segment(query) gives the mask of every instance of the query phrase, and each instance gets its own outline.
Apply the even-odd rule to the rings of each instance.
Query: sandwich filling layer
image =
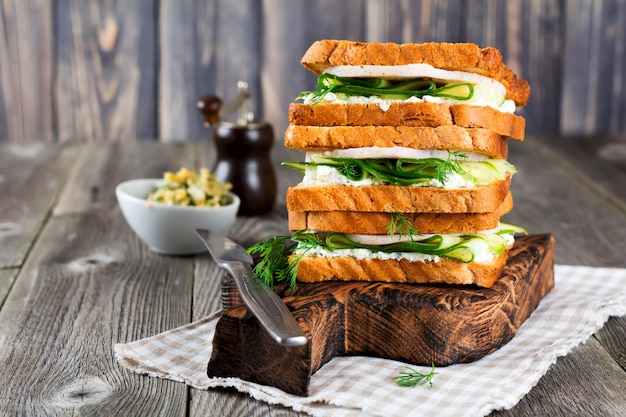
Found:
[[[297,256],[348,257],[360,259],[400,260],[405,259],[414,262],[438,262],[442,257],[466,263],[490,264],[513,245],[515,233],[526,233],[523,229],[512,225],[502,224],[497,230],[481,231],[471,234],[394,235],[387,236],[377,235],[365,235],[338,233],[330,233],[326,234],[304,231],[296,234],[294,240],[299,243],[292,253]]]
[[[300,185],[307,187],[333,185],[366,186],[379,185],[393,185],[431,187],[450,189],[473,188],[503,180],[516,172],[516,168],[505,160],[489,158],[483,154],[436,150],[421,150],[397,147],[387,148],[369,147],[323,152],[307,152],[305,162],[284,162],[283,166],[299,170],[304,174]]]
[[[427,64],[410,64],[395,66],[377,66],[373,65],[329,67],[318,79],[316,91],[302,93],[299,97],[305,104],[328,103],[371,103],[378,104],[382,111],[387,111],[393,102],[421,102],[455,104],[465,104],[490,107],[505,113],[514,113],[516,108],[515,101],[506,98],[506,89],[499,81],[474,73],[443,70]]]

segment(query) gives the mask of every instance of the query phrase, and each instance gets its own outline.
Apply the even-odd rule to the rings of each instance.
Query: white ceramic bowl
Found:
[[[131,228],[146,245],[155,253],[173,255],[188,255],[203,252],[207,250],[195,231],[198,227],[207,229],[223,235],[235,220],[240,203],[239,197],[231,193],[232,203],[228,205],[216,207],[194,207],[170,205],[146,201],[148,194],[156,187],[162,183],[163,179],[137,179],[127,181],[118,185],[115,190],[118,203],[125,218]]]

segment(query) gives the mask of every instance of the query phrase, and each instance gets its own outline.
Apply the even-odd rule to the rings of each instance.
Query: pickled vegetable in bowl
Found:
[[[232,200],[230,192],[232,186],[231,184],[220,180],[211,172],[207,168],[202,168],[197,172],[189,170],[183,166],[177,173],[169,172],[165,172],[163,176],[163,180],[162,184],[152,191],[147,198],[148,201],[171,205],[203,207],[216,207],[231,204]]]
[[[118,184],[115,191],[121,211],[130,227],[152,252],[171,255],[188,255],[206,252],[206,248],[195,232],[197,228],[207,229],[223,235],[234,222],[240,205],[240,198],[230,191],[230,184],[219,181],[206,170],[202,169],[197,174],[184,168],[175,173],[165,173],[162,178],[154,178],[132,179]]]

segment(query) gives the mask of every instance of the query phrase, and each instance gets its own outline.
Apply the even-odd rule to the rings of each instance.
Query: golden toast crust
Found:
[[[390,185],[374,186],[354,186],[336,185],[316,186],[310,187],[298,185],[287,190],[286,201],[288,211],[341,211],[403,213],[485,213],[497,210],[509,193],[510,179],[510,174],[507,179],[487,185],[474,188],[456,189],[446,189],[431,187],[401,186]]]
[[[404,259],[397,260],[359,259],[348,257],[333,257],[303,256],[300,261],[297,273],[297,280],[301,282],[318,282],[332,280],[357,281],[372,281],[410,283],[438,283],[467,285],[472,284],[488,288],[492,286],[499,277],[506,263],[509,251],[505,251],[490,264],[465,263],[441,257],[438,262],[429,261],[423,262],[414,262]]]
[[[455,126],[469,128],[482,128],[512,139],[524,141],[525,121],[523,117],[508,113],[503,113],[489,107],[460,104],[451,105],[447,104],[420,102],[405,103],[393,102],[385,112],[376,104],[352,103],[348,104],[334,103],[322,103],[314,105],[293,102],[289,106],[288,120],[292,125],[333,127],[338,126],[390,126],[423,127]]]
[[[507,159],[508,145],[505,137],[487,129],[479,128],[464,128],[453,125],[434,127],[384,126],[342,126],[332,127],[289,125],[285,133],[284,143],[286,147],[303,151],[324,151],[368,147],[403,147],[415,149],[449,150],[454,151],[475,152],[485,154],[492,158]]]
[[[290,231],[305,230],[324,232],[329,232],[388,235],[388,228],[392,221],[390,213],[378,212],[324,211],[314,211],[304,212],[288,211],[288,223]],[[481,230],[489,230],[497,228],[501,217],[513,208],[513,200],[510,193],[496,210],[488,213],[410,213],[401,215],[412,224],[418,233],[426,234],[475,233]]]

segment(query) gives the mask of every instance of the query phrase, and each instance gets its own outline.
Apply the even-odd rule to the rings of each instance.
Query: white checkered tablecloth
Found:
[[[588,338],[605,323],[609,316],[621,316],[626,314],[626,269],[596,268],[555,265],[555,288],[544,298],[535,312],[520,328],[511,342],[495,352],[473,363],[437,368],[432,388],[422,385],[411,388],[401,388],[394,383],[394,378],[407,367],[405,363],[368,357],[340,357],[334,359],[320,369],[311,379],[309,397],[294,396],[272,387],[264,386],[233,378],[208,378],[206,368],[211,351],[211,343],[218,313],[197,322],[148,338],[126,344],[117,344],[114,351],[120,363],[135,372],[183,382],[197,389],[209,389],[213,387],[233,387],[257,399],[270,403],[277,403],[318,416],[450,416],[483,416],[494,410],[511,408],[533,387],[555,361]],[[427,373],[431,368],[415,366],[417,370]]]

